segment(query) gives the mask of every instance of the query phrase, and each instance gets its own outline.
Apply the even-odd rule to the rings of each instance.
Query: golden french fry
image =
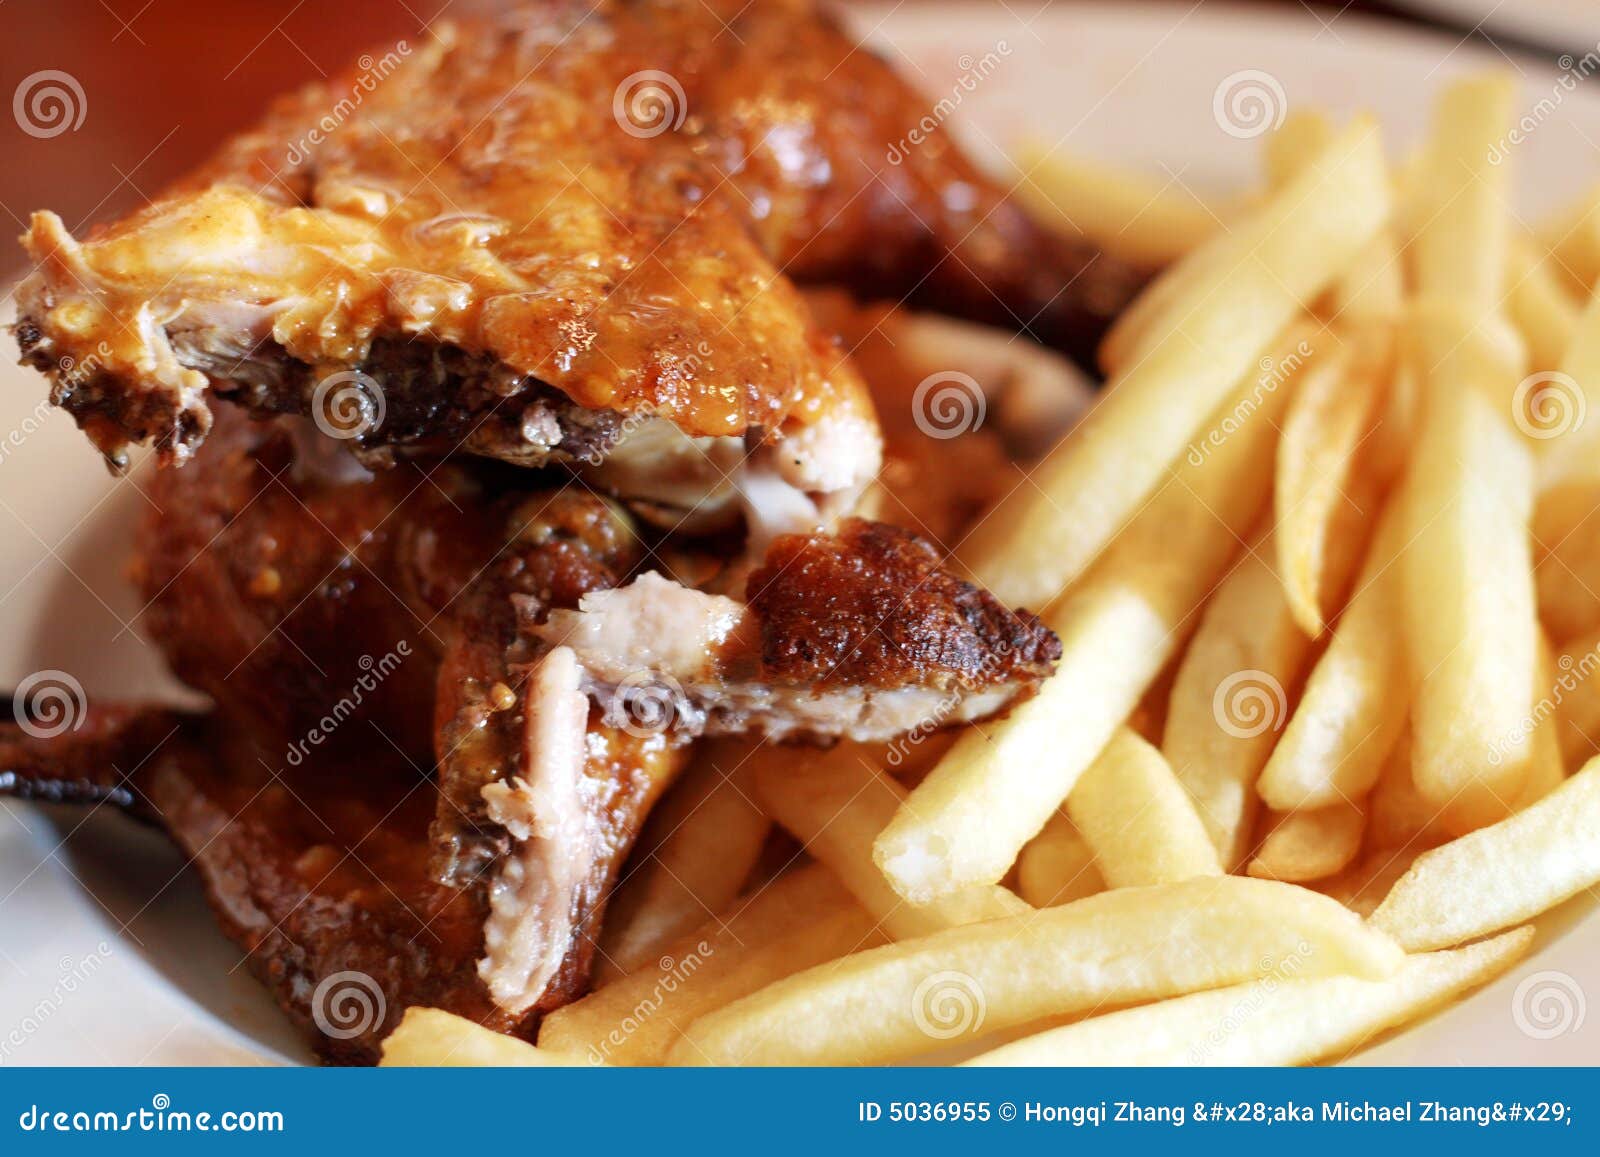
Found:
[[[1113,1004],[1131,1003],[1254,979],[1294,952],[1303,957],[1305,974],[1390,976],[1404,959],[1396,945],[1327,897],[1289,885],[1240,877],[1212,877],[1146,888],[1113,890],[1069,905],[965,927],[868,951],[788,978],[695,1022],[668,1056],[672,1062],[723,1064],[868,1064],[911,1057],[942,1044],[1052,1016]]]
[[[1369,799],[1367,833],[1369,844],[1375,850],[1405,848],[1419,852],[1448,841],[1452,836],[1442,821],[1441,810],[1418,791],[1412,778],[1410,735],[1403,733],[1394,744]]]
[[[1248,865],[1248,873],[1255,877],[1293,882],[1320,880],[1333,876],[1349,865],[1359,853],[1366,821],[1364,811],[1358,802],[1288,813],[1281,817],[1269,832]]]
[[[380,1065],[387,1067],[573,1067],[597,1063],[580,1054],[569,1054],[536,1047],[522,1040],[495,1032],[465,1018],[437,1009],[412,1006],[405,1010],[400,1023],[383,1042]]]
[[[1435,104],[1429,136],[1410,190],[1415,205],[1407,214],[1417,225],[1410,249],[1419,294],[1449,296],[1485,317],[1499,309],[1510,238],[1510,166],[1491,160],[1512,121],[1516,85],[1508,75],[1492,74],[1455,81],[1444,89]]]
[[[1403,727],[1410,700],[1409,683],[1398,627],[1401,579],[1397,559],[1406,542],[1403,516],[1392,506],[1383,513],[1355,593],[1333,633],[1327,649],[1313,667],[1299,703],[1267,761],[1255,789],[1267,806],[1283,811],[1319,808],[1362,797],[1371,789]]]
[[[1529,238],[1514,238],[1510,246],[1507,273],[1507,310],[1511,320],[1521,334],[1529,355],[1530,367],[1535,371],[1548,371],[1560,368],[1579,325],[1579,305],[1552,272],[1548,263],[1539,260]]]
[[[1310,641],[1296,623],[1276,569],[1272,535],[1256,541],[1214,593],[1179,668],[1169,701],[1162,750],[1196,807],[1225,870],[1233,870],[1245,854],[1256,811],[1255,782],[1291,712],[1287,690],[1297,682],[1310,653]]]
[[[1575,322],[1569,342],[1555,372],[1532,376],[1519,386],[1514,417],[1519,427],[1528,433],[1541,458],[1541,531],[1565,538],[1571,526],[1551,524],[1551,516],[1559,512],[1559,506],[1544,512],[1545,495],[1576,485],[1581,499],[1589,497],[1600,450],[1600,295],[1592,295]],[[1586,516],[1592,508],[1592,501],[1578,508]]]
[[[1399,311],[1403,295],[1403,272],[1392,230],[1383,229],[1374,237],[1349,269],[1328,292],[1322,313],[1347,323],[1392,320]],[[1307,166],[1334,136],[1334,126],[1324,113],[1315,109],[1290,111],[1279,128],[1266,139],[1265,156],[1269,188],[1282,188]]]
[[[749,795],[741,766],[753,747],[747,740],[711,741],[652,813],[639,849],[609,905],[596,956],[595,977],[597,984],[613,980],[654,957],[662,947],[720,911],[738,895],[759,856],[771,826]]]
[[[1356,257],[1389,216],[1389,191],[1378,133],[1370,122],[1360,122],[1341,134],[1289,185],[1218,241],[1237,257],[1229,262],[1195,252],[1209,273],[1169,304],[1148,351],[1124,368],[1091,411],[1036,469],[1030,486],[1017,489],[997,506],[965,542],[960,555],[980,582],[1009,605],[1039,607],[1052,600],[1087,568],[1162,482],[1168,468],[1287,324]]]
[[[1566,766],[1559,735],[1562,686],[1559,681],[1558,664],[1548,641],[1541,633],[1538,642],[1538,661],[1536,665],[1533,694],[1534,704],[1531,726],[1529,771],[1514,807],[1519,810],[1537,802],[1556,789],[1566,778]]]
[[[1580,766],[1600,750],[1600,680],[1594,677],[1600,673],[1600,631],[1580,637],[1562,648],[1551,685],[1551,695],[1556,701],[1556,731],[1565,766]]]
[[[1538,633],[1527,525],[1532,503],[1532,473],[1528,453],[1478,391],[1452,389],[1447,381],[1429,380],[1425,420],[1403,498],[1409,542],[1402,555],[1402,623],[1414,681],[1412,771],[1420,792],[1443,810],[1446,824],[1459,833],[1506,815],[1526,778],[1530,753],[1524,722],[1533,714],[1529,672],[1534,670]]]
[[[1062,638],[1063,655],[1053,676],[1001,721],[966,731],[875,841],[874,860],[900,895],[917,903],[976,884],[998,882],[1012,866],[1020,849],[1044,826],[1180,644],[1183,634],[1267,500],[1276,424],[1291,388],[1276,384],[1264,391],[1252,376],[1239,384],[1217,419],[1229,431],[1184,461],[1171,481],[1121,534],[1088,577],[1044,617]],[[1285,340],[1295,351],[1306,339],[1293,330]]]
[[[1323,152],[1336,135],[1335,125],[1323,110],[1298,108],[1288,112],[1280,125],[1265,138],[1262,152],[1268,189],[1279,189],[1288,184]]]
[[[1065,234],[1087,237],[1106,250],[1136,264],[1160,267],[1180,258],[1221,229],[1221,217],[1179,181],[1157,179],[1145,174],[1066,154],[1037,142],[1022,147],[1016,162],[1025,175],[1016,193],[1041,221]]]
[[[713,920],[662,949],[661,958],[569,1005],[551,1012],[541,1024],[540,1048],[619,1065],[659,1065],[683,1028],[699,1017],[792,974],[885,941],[874,922],[826,867],[812,864],[787,873],[742,902],[726,920]]]
[[[1374,924],[1392,934],[1408,951],[1421,951],[1457,944],[1522,922],[1600,882],[1600,760],[1591,760],[1585,768],[1526,810],[1420,855],[1371,917]]]
[[[1066,810],[1078,832],[1093,851],[1095,863],[1107,884],[1114,888],[1170,883],[1201,876],[1217,876],[1223,871],[1211,838],[1194,804],[1160,751],[1128,728],[1119,728],[1094,763],[1083,772],[1067,799]]]
[[[1357,453],[1370,430],[1376,409],[1383,399],[1378,366],[1358,365],[1354,356],[1340,351],[1306,372],[1290,404],[1278,450],[1274,491],[1274,542],[1278,569],[1293,618],[1308,637],[1317,637],[1323,630],[1324,577],[1329,570],[1328,548],[1344,503]],[[1344,538],[1333,542],[1334,551],[1345,550],[1340,562],[1357,555]]]
[[[1555,639],[1566,640],[1600,630],[1600,456],[1592,464],[1576,467],[1546,487],[1538,496],[1533,531],[1534,546],[1539,556],[1535,575],[1540,618]]]
[[[1022,849],[1017,862],[1017,889],[1023,899],[1036,908],[1062,905],[1104,891],[1106,884],[1095,862],[1093,851],[1065,814],[1058,811],[1040,832]]]
[[[1600,188],[1590,191],[1551,217],[1537,232],[1538,244],[1549,253],[1548,266],[1552,277],[1576,298],[1587,299],[1600,276]]]
[[[907,799],[906,788],[879,773],[857,744],[844,743],[830,750],[768,744],[753,758],[752,786],[764,811],[804,844],[805,850],[829,867],[893,939],[924,935],[960,925],[1027,912],[1030,905],[999,884],[978,885],[939,898],[926,905],[909,905],[895,892],[871,858],[873,841]]]
[[[1534,930],[1527,926],[1465,949],[1411,956],[1391,978],[1373,980],[1342,977],[1303,979],[1286,963],[1278,974],[1248,983],[1102,1015],[1016,1041],[966,1062],[976,1066],[1232,1066],[1295,1065],[1345,1055],[1381,1032],[1417,1019],[1451,998],[1489,982],[1524,956],[1533,942]]]

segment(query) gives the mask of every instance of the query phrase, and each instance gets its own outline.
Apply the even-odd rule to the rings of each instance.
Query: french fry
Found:
[[[1329,570],[1328,551],[1359,449],[1371,429],[1374,412],[1383,399],[1379,366],[1357,362],[1353,356],[1341,350],[1306,373],[1289,407],[1277,454],[1274,490],[1275,545],[1278,569],[1294,620],[1309,638],[1320,635],[1324,627],[1324,574]],[[1343,538],[1333,544],[1354,556]]]
[[[1105,882],[1095,862],[1093,851],[1064,812],[1057,812],[1019,854],[1016,875],[1017,890],[1024,900],[1036,908],[1062,905],[1105,891]]]
[[[1591,760],[1585,768],[1526,810],[1420,855],[1371,917],[1374,925],[1389,932],[1409,951],[1423,951],[1458,944],[1522,922],[1600,882],[1600,760]]]
[[[1580,307],[1554,275],[1547,263],[1538,259],[1528,238],[1514,238],[1510,246],[1507,274],[1507,312],[1521,335],[1534,371],[1554,370],[1562,365],[1579,323]]]
[[[1415,687],[1412,706],[1413,774],[1421,794],[1443,809],[1446,824],[1459,833],[1505,816],[1527,776],[1530,753],[1523,722],[1533,713],[1529,675],[1535,664],[1537,625],[1527,526],[1532,500],[1532,474],[1527,452],[1479,393],[1430,380],[1426,418],[1405,488],[1406,529],[1410,542],[1401,559],[1403,625]]]
[[[1377,234],[1347,272],[1339,278],[1327,294],[1321,310],[1327,316],[1351,324],[1392,321],[1399,311],[1403,295],[1403,273],[1392,230],[1387,228]],[[1271,189],[1279,189],[1295,178],[1334,137],[1334,126],[1320,110],[1296,110],[1288,113],[1279,129],[1266,139],[1265,153],[1268,182]]]
[[[969,926],[860,953],[782,981],[697,1021],[668,1055],[671,1062],[722,1064],[869,1064],[911,1057],[940,1045],[1041,1019],[1110,1004],[1132,1003],[1255,979],[1292,954],[1303,956],[1306,974],[1390,976],[1404,959],[1394,944],[1333,901],[1295,886],[1238,877],[1212,877],[1147,888],[1113,890],[1061,907]]]
[[[1382,516],[1353,598],[1333,632],[1329,646],[1313,667],[1296,710],[1291,716],[1256,785],[1257,793],[1269,807],[1282,811],[1321,808],[1365,796],[1377,779],[1389,752],[1400,735],[1410,702],[1409,679],[1397,624],[1401,596],[1398,557],[1406,542],[1403,516],[1391,506]]]
[[[744,786],[741,765],[752,748],[742,741],[712,741],[652,813],[641,848],[630,861],[631,867],[608,906],[594,969],[598,984],[612,980],[654,957],[660,948],[723,909],[739,893],[761,851],[771,826]]]
[[[926,905],[909,905],[895,892],[871,859],[872,842],[907,799],[907,789],[882,774],[865,758],[860,745],[845,743],[831,750],[768,744],[753,758],[752,787],[764,811],[804,844],[805,850],[830,868],[891,938],[900,939],[924,935],[960,925],[1029,911],[1029,905],[999,884],[979,885],[941,897]]]
[[[1195,806],[1159,750],[1127,728],[1119,728],[1096,760],[1083,773],[1067,798],[1066,810],[1078,832],[1093,851],[1095,865],[1109,887],[1118,888],[1170,883],[1192,878],[1223,874],[1216,850]]]
[[[1552,277],[1576,298],[1587,299],[1600,276],[1600,187],[1590,191],[1554,215],[1537,232],[1537,242],[1549,255],[1548,264]]]
[[[1290,882],[1306,882],[1331,877],[1349,865],[1359,853],[1366,821],[1363,809],[1357,802],[1289,813],[1279,818],[1249,862],[1248,875]]]
[[[1595,462],[1600,449],[1600,295],[1590,297],[1572,329],[1569,342],[1558,364],[1547,367],[1559,371],[1528,379],[1519,388],[1514,416],[1518,426],[1529,436],[1540,458],[1541,488],[1545,494],[1570,485],[1591,483],[1596,473]],[[1540,525],[1547,533],[1558,534],[1568,528]]]
[[[885,941],[876,924],[828,869],[813,863],[786,874],[742,902],[726,921],[712,920],[662,950],[662,958],[546,1016],[539,1033],[539,1047],[561,1055],[577,1055],[616,1065],[659,1065],[683,1028],[699,1017],[791,974]]]
[[[1288,112],[1279,126],[1265,138],[1262,152],[1267,186],[1271,190],[1281,189],[1295,178],[1324,151],[1335,136],[1335,126],[1326,113],[1319,109],[1298,108]]]
[[[437,1009],[413,1006],[405,1010],[400,1023],[383,1042],[380,1065],[386,1067],[575,1067],[597,1063],[580,1054],[568,1054],[537,1047],[522,1040],[495,1032],[463,1017]]]
[[[1534,545],[1539,555],[1535,575],[1539,613],[1543,623],[1554,638],[1567,640],[1600,629],[1600,457],[1587,466],[1576,466],[1542,490],[1538,498],[1533,529]],[[1549,478],[1551,469],[1541,471]]]
[[[1221,216],[1178,181],[1156,179],[1145,174],[1070,155],[1037,143],[1022,146],[1016,162],[1026,176],[1017,187],[1017,194],[1042,222],[1065,234],[1081,236],[1135,264],[1160,267],[1182,257],[1221,229]]]
[[[1406,848],[1419,852],[1448,841],[1452,834],[1444,827],[1440,809],[1421,795],[1414,784],[1411,767],[1409,734],[1402,734],[1391,750],[1380,777],[1369,798],[1367,833],[1369,845],[1375,850]]]
[[[1043,827],[1178,647],[1186,630],[1266,501],[1276,426],[1290,388],[1262,391],[1252,375],[1237,386],[1218,420],[1233,423],[1214,449],[1186,458],[1171,481],[1121,534],[1091,574],[1045,617],[1062,639],[1063,657],[1036,694],[996,723],[965,732],[875,841],[874,860],[900,895],[920,903],[974,884],[995,883],[1011,868],[1021,847]],[[1284,341],[1295,351],[1304,338],[1293,329]],[[1241,421],[1233,418],[1237,407],[1252,406]]]
[[[1408,216],[1417,223],[1409,251],[1420,296],[1449,296],[1481,318],[1499,310],[1510,241],[1510,166],[1491,161],[1496,147],[1511,124],[1516,87],[1508,75],[1490,74],[1452,82],[1436,101],[1428,138],[1411,192],[1415,205]]]
[[[1519,810],[1537,802],[1556,789],[1565,779],[1565,761],[1559,738],[1560,717],[1559,700],[1561,685],[1558,681],[1557,662],[1547,639],[1540,635],[1533,690],[1534,710],[1532,719],[1533,733],[1530,740],[1530,763],[1528,773],[1515,806]]]
[[[1216,590],[1179,668],[1169,702],[1162,749],[1196,807],[1225,870],[1236,868],[1245,853],[1256,811],[1255,782],[1290,714],[1288,691],[1297,682],[1310,653],[1310,641],[1295,621],[1274,563],[1276,552],[1271,537],[1258,539]]]
[[[1168,469],[1240,379],[1305,305],[1347,268],[1389,216],[1389,189],[1376,128],[1364,120],[1340,135],[1303,173],[1220,241],[1237,256],[1230,262],[1194,254],[1209,272],[1165,308],[1171,323],[1157,323],[1160,336],[1146,354],[1124,368],[1085,419],[1042,462],[1029,486],[1011,492],[964,543],[959,555],[979,581],[1010,606],[1044,606],[1082,574],[1161,483]]]
[[[1580,766],[1600,751],[1600,680],[1594,677],[1600,673],[1600,631],[1576,639],[1563,648],[1556,664],[1556,673],[1550,686],[1556,702],[1556,729],[1564,766]]]
[[[1383,1031],[1415,1020],[1448,1000],[1494,979],[1523,957],[1533,942],[1534,930],[1527,926],[1467,948],[1409,957],[1394,976],[1378,980],[1337,977],[1301,979],[1294,973],[1114,1012],[1037,1034],[987,1052],[966,1063],[976,1066],[1233,1066],[1294,1065],[1343,1056]]]

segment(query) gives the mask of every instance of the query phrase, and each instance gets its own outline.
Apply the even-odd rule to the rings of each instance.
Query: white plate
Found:
[[[1591,0],[1395,0],[1396,6],[1468,29],[1479,29],[1490,35],[1499,34],[1580,57],[1596,49],[1600,41],[1600,7]]]
[[[1038,8],[1011,4],[855,10],[854,18],[935,101],[960,94],[952,122],[988,158],[1024,132],[1061,140],[1073,151],[1151,166],[1199,189],[1228,190],[1253,180],[1259,143],[1225,132],[1212,112],[1219,84],[1247,70],[1274,100],[1380,113],[1400,146],[1417,138],[1433,88],[1445,77],[1490,62],[1452,39],[1346,16],[1329,32],[1308,12],[1159,5]],[[13,805],[0,818],[0,1063],[180,1063],[274,1061],[306,1055],[239,964],[241,954],[218,935],[178,857],[116,817],[48,817]],[[130,524],[146,504],[133,482],[110,482],[86,443],[61,413],[35,413],[42,383],[30,372],[0,367],[0,542],[6,543],[0,567],[0,680],[7,686],[41,667],[71,671],[94,695],[146,691],[163,677],[154,656],[136,635],[138,609],[119,574]],[[1580,1001],[1600,959],[1600,921],[1584,898],[1546,920],[1535,957],[1485,991],[1362,1055],[1364,1061],[1394,1063],[1574,1063],[1600,1060],[1600,1015],[1549,1039],[1521,1029],[1549,980]],[[1600,100],[1581,90],[1567,99],[1514,153],[1525,209],[1538,212],[1581,190],[1599,172]],[[1530,67],[1523,77],[1528,105],[1548,94],[1555,75]]]

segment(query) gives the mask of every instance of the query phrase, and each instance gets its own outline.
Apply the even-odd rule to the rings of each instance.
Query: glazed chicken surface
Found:
[[[926,101],[806,0],[608,0],[600,4],[541,0],[490,22],[449,27],[415,47],[370,92],[353,76],[297,93],[193,176],[134,216],[75,239],[52,213],[37,213],[24,240],[38,271],[19,292],[19,335],[26,359],[55,378],[55,397],[113,458],[127,441],[150,442],[181,463],[208,433],[213,391],[260,413],[326,411],[337,404],[369,452],[466,450],[525,464],[602,458],[636,420],[658,419],[693,437],[785,436],[824,421],[854,428],[866,420],[860,378],[811,317],[791,282],[824,282],[1001,323],[1084,353],[1138,284],[1138,275],[1041,230],[941,137],[890,163],[887,153],[926,113]],[[794,466],[795,482],[813,492],[848,485],[875,468],[868,450],[855,477],[827,478]]]

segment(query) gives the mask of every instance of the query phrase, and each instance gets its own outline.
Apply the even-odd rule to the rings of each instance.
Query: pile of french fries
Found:
[[[1284,1064],[1336,1059],[1501,973],[1531,949],[1533,917],[1600,883],[1600,603],[1600,257],[1600,196],[1538,230],[1523,225],[1508,203],[1509,164],[1490,162],[1514,117],[1513,84],[1493,75],[1450,85],[1414,158],[1391,168],[1375,123],[1296,111],[1267,142],[1264,192],[1222,212],[1131,175],[1036,155],[1025,190],[1048,215],[1114,251],[1171,264],[1113,329],[1101,352],[1109,384],[1094,410],[964,542],[959,560],[1006,603],[1039,608],[1064,645],[1058,672],[1006,718],[926,740],[828,749],[727,743],[710,747],[666,835],[622,890],[605,935],[601,986],[545,1020],[535,1047],[432,1010],[412,1009],[386,1044],[386,1064],[859,1064],[945,1058],[985,1065]],[[804,848],[788,866],[762,862],[774,827]]]

